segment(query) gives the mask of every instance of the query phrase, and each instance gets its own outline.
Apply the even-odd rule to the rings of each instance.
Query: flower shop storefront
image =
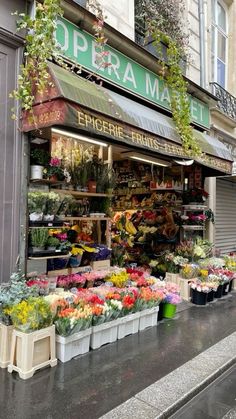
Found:
[[[23,124],[24,131],[30,131],[30,159],[28,200],[27,259],[31,269],[36,263],[38,273],[26,269],[26,276],[19,271],[11,276],[9,286],[0,288],[0,367],[18,372],[22,379],[31,378],[35,371],[48,365],[54,367],[58,360],[66,362],[79,355],[150,327],[157,326],[159,320],[174,318],[177,305],[182,298],[197,304],[205,304],[212,299],[221,297],[232,291],[236,265],[235,256],[219,259],[212,257],[213,245],[204,238],[204,223],[212,217],[206,206],[207,192],[203,189],[205,176],[231,171],[231,159],[220,149],[209,152],[212,143],[200,133],[206,152],[203,160],[197,160],[189,166],[182,165],[187,159],[179,142],[170,139],[171,135],[176,135],[169,119],[161,119],[170,125],[161,128],[160,114],[151,110],[154,125],[152,130],[164,130],[157,135],[137,125],[138,115],[145,117],[146,107],[123,98],[135,112],[124,112],[125,106],[114,107],[101,88],[71,74],[69,80],[76,98],[64,98],[68,83],[66,70],[59,69],[60,83],[56,78],[51,94],[51,101],[35,104],[32,115],[26,115]],[[77,89],[77,83],[84,85],[86,103],[78,103],[81,89]],[[198,233],[194,240],[190,240],[188,233]],[[47,261],[39,270],[38,264]],[[144,123],[145,118],[140,117],[140,124]]]
[[[23,123],[23,131],[31,131],[31,166],[38,162],[34,158],[39,152],[53,159],[37,180],[38,174],[30,175],[30,187],[33,194],[35,186],[39,192],[44,182],[49,189],[53,200],[52,193],[59,193],[63,197],[60,216],[66,215],[66,221],[72,223],[90,221],[97,224],[97,242],[110,246],[112,237],[114,264],[122,265],[127,261],[145,265],[152,256],[168,249],[172,249],[179,240],[199,235],[205,237],[205,221],[212,220],[213,215],[207,206],[207,194],[204,190],[204,179],[208,176],[214,176],[231,172],[232,157],[222,143],[204,133],[194,130],[195,135],[204,153],[203,157],[192,160],[185,154],[171,118],[73,74],[53,64],[49,63],[49,71],[53,86],[44,97],[37,97],[33,109],[33,116],[26,114]],[[79,199],[80,209],[74,208],[66,209],[70,196]],[[90,237],[86,230],[93,230],[84,226],[85,234],[80,234],[78,240],[85,241]],[[33,214],[39,203],[30,201]],[[53,215],[48,208],[43,217]],[[84,156],[81,148],[84,143],[87,148]],[[51,167],[59,162],[65,167]],[[42,172],[45,161],[40,162]],[[73,225],[74,231],[82,229]],[[124,252],[125,247],[125,260],[120,252]],[[58,178],[52,176],[57,172]],[[112,230],[110,220],[112,214]]]

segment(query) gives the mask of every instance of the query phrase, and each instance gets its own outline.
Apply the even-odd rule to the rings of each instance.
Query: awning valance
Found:
[[[40,128],[52,125],[66,125],[81,129],[95,134],[104,135],[114,139],[135,145],[153,151],[171,156],[179,156],[186,157],[181,146],[181,140],[175,128],[174,122],[171,118],[143,105],[76,75],[50,62],[49,69],[54,86],[44,97],[36,97],[36,102],[33,108],[34,112],[34,119],[27,113],[23,121],[23,131],[29,131],[35,129],[35,124]],[[232,167],[232,157],[225,145],[218,140],[194,129],[194,134],[203,151],[206,155],[201,163],[226,173],[231,173]]]

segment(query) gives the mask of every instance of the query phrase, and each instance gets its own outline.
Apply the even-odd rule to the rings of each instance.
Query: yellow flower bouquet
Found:
[[[52,324],[52,314],[50,309],[50,305],[42,298],[38,297],[34,297],[24,300],[19,303],[12,306],[9,313],[11,317],[13,324],[15,328],[27,333],[47,327]]]

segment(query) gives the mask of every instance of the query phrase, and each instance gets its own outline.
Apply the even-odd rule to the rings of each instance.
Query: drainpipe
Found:
[[[200,86],[204,88],[206,88],[206,64],[205,43],[205,21],[204,4],[204,0],[199,0],[198,3],[199,24],[199,28],[200,46]]]

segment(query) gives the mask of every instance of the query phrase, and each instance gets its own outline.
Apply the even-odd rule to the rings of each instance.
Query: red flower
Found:
[[[130,296],[131,295],[126,295],[123,299],[123,307],[128,309],[132,309],[135,303],[135,298]]]

